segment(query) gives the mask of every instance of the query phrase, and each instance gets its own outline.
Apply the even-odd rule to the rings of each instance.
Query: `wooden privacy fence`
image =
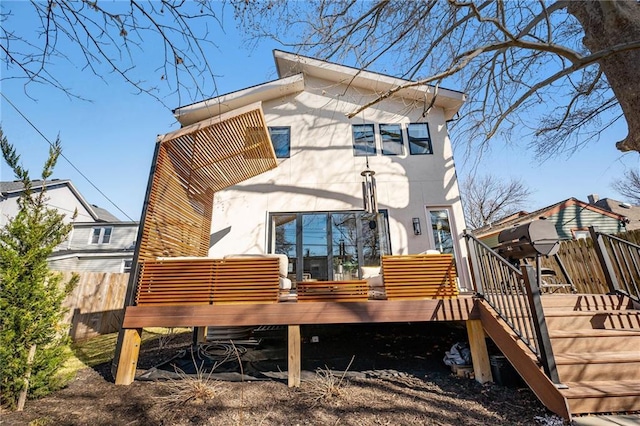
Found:
[[[558,254],[566,268],[568,273],[576,288],[578,293],[589,294],[604,294],[609,292],[609,290],[602,266],[599,260],[591,238],[585,239],[562,241],[560,247]],[[615,235],[618,237],[640,246],[640,230],[635,230]],[[556,273],[558,277],[562,277],[562,273],[559,267],[553,258],[542,258],[542,266],[553,269]],[[571,291],[568,287],[564,292]]]
[[[103,334],[117,332],[120,327],[124,313],[123,309],[129,274],[125,273],[81,272],[79,282],[72,292],[63,302],[63,306],[69,309],[64,322],[71,325],[70,335],[73,340],[81,340]],[[68,280],[73,272],[63,272],[64,279]]]

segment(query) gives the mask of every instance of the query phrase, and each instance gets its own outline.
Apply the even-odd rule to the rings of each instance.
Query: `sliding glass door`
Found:
[[[309,280],[342,280],[357,279],[360,275],[360,266],[380,266],[380,255],[390,253],[386,211],[375,215],[360,211],[340,212],[272,213],[270,223],[270,247],[272,253],[286,254],[289,259],[289,278],[294,281]]]

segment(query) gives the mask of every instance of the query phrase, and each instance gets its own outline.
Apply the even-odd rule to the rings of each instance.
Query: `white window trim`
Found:
[[[105,226],[103,227],[92,227],[89,236],[88,244],[91,245],[106,245],[111,244],[111,241],[113,237],[113,227],[111,226]],[[96,229],[100,229],[99,237],[98,238],[98,242],[94,243],[93,241],[93,237]],[[109,242],[103,242],[106,229],[110,229],[111,231],[109,235]]]

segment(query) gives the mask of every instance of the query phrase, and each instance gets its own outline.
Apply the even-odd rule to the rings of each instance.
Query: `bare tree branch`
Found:
[[[640,205],[640,173],[636,170],[627,170],[622,178],[611,183],[612,188],[618,192],[634,205]]]
[[[532,129],[536,141],[552,151],[571,150],[597,136],[621,115],[614,109],[620,109],[630,128],[630,134],[620,148],[640,151],[640,106],[633,99],[640,83],[632,74],[640,60],[640,10],[636,2],[608,2],[603,0],[567,1],[524,0],[490,1],[459,0],[414,2],[387,0],[372,3],[347,0],[320,0],[288,4],[286,9],[276,2],[264,7],[254,3],[249,6],[242,0],[230,0],[244,21],[262,29],[256,36],[277,32],[259,25],[276,16],[280,17],[282,34],[303,34],[303,42],[296,46],[303,52],[328,59],[357,60],[355,66],[372,69],[387,62],[394,63],[394,75],[411,80],[376,95],[376,99],[359,106],[348,114],[350,118],[405,89],[417,85],[451,85],[466,92],[469,100],[461,112],[462,119],[453,126],[460,139],[472,141],[477,147],[484,148],[498,134],[508,136],[513,129]],[[571,116],[578,112],[587,120],[580,129],[573,128]],[[583,84],[598,72],[602,74],[590,91]],[[596,102],[612,98],[616,100],[613,106],[607,102],[602,109]],[[611,69],[626,70],[619,78]],[[582,40],[602,39],[607,41],[588,43]],[[434,99],[427,97],[424,111]],[[588,103],[592,105],[592,114],[585,111]],[[559,116],[550,120],[549,110]],[[569,136],[569,140],[561,140],[560,135]]]
[[[521,180],[513,179],[506,181],[501,181],[493,175],[486,175],[480,177],[469,175],[462,181],[460,186],[462,203],[467,226],[471,229],[482,227],[521,210],[528,202],[532,192]]]

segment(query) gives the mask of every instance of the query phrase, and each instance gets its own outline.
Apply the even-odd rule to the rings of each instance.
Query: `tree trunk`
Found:
[[[640,40],[640,3],[633,1],[585,0],[587,1],[570,1],[567,8],[568,12],[578,19],[584,30],[585,36],[583,40],[584,45],[592,52],[602,51],[612,46]],[[640,63],[640,49],[634,49],[611,55],[603,59],[599,63],[621,107],[628,126],[628,134],[626,138],[615,145],[621,151],[640,151],[640,80],[638,76],[638,67]]]
[[[27,370],[25,373],[23,388],[20,392],[16,410],[19,411],[23,411],[26,402],[32,369],[32,365],[35,357],[36,347],[34,343],[30,348],[28,355],[27,362]]]

